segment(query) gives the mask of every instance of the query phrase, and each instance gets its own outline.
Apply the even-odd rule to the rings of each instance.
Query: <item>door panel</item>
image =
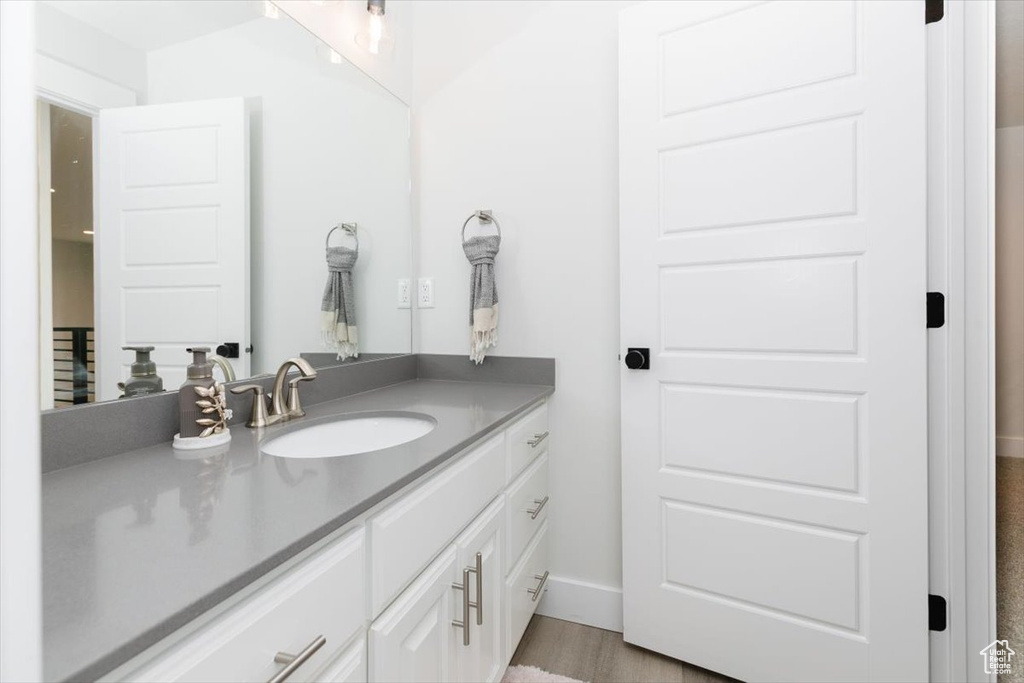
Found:
[[[155,345],[152,357],[166,389],[175,389],[184,379],[190,357],[184,350],[191,346],[211,346],[230,341],[249,346],[248,134],[244,101],[238,98],[102,110],[99,117],[97,261],[97,400],[118,398],[117,383],[128,376],[133,354],[120,350],[123,345]],[[230,360],[238,377],[250,376],[248,353]]]
[[[622,370],[623,549],[625,639],[630,642],[745,680],[926,680],[928,675],[925,360],[925,66],[923,2],[697,2],[644,2],[620,14],[620,191],[621,347],[651,347],[650,370]]]

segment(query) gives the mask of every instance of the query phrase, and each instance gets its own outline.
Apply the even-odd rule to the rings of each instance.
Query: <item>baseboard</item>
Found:
[[[623,632],[622,588],[611,587],[549,575],[545,594],[537,609],[537,614],[618,632]]]
[[[1024,437],[1008,436],[996,436],[996,452],[997,456],[1007,457],[1024,458]]]

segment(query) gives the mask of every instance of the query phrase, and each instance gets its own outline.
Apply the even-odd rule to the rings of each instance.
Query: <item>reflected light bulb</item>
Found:
[[[371,54],[379,54],[381,41],[384,33],[383,15],[374,13],[371,13],[369,19],[369,34],[368,49]]]

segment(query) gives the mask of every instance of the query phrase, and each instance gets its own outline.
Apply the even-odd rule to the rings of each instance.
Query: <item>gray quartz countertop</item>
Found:
[[[111,456],[47,474],[42,478],[44,631],[44,675],[47,680],[92,680],[118,666],[291,557],[461,451],[476,440],[499,428],[554,391],[548,386],[415,380],[309,407],[305,418],[261,431],[234,426],[230,445],[220,454],[178,453],[165,444]],[[417,440],[385,450],[331,459],[283,459],[259,453],[259,442],[298,425],[355,411],[420,411],[436,418],[436,429]]]

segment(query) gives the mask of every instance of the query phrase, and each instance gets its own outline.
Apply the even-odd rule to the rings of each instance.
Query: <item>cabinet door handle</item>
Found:
[[[549,436],[549,431],[545,431],[542,433],[534,434],[533,438],[528,440],[527,442],[531,447],[535,448],[543,441]]]
[[[475,557],[476,567],[469,570],[475,573],[476,577],[476,591],[477,599],[475,604],[476,614],[476,622],[478,626],[483,626],[483,598],[484,594],[483,579],[482,553],[477,552]]]
[[[475,605],[469,599],[469,575],[472,570],[471,568],[463,569],[463,584],[453,583],[452,587],[457,590],[461,590],[463,594],[462,620],[453,620],[452,625],[463,629],[463,645],[469,647],[471,640],[470,632],[469,613],[470,607]]]
[[[288,679],[291,675],[317,652],[322,647],[326,644],[326,638],[322,635],[320,635],[300,652],[296,655],[279,651],[274,658],[275,663],[286,664],[285,668],[280,671],[269,679],[268,683],[282,683]]]
[[[549,572],[545,571],[543,575],[534,575],[535,579],[539,580],[538,584],[535,588],[527,589],[527,592],[533,596],[532,601],[536,602],[542,594],[547,581],[548,580]]]
[[[548,502],[550,496],[545,496],[544,498],[539,500],[535,499],[533,502],[538,506],[531,510],[525,511],[530,515],[532,519],[536,519]]]

